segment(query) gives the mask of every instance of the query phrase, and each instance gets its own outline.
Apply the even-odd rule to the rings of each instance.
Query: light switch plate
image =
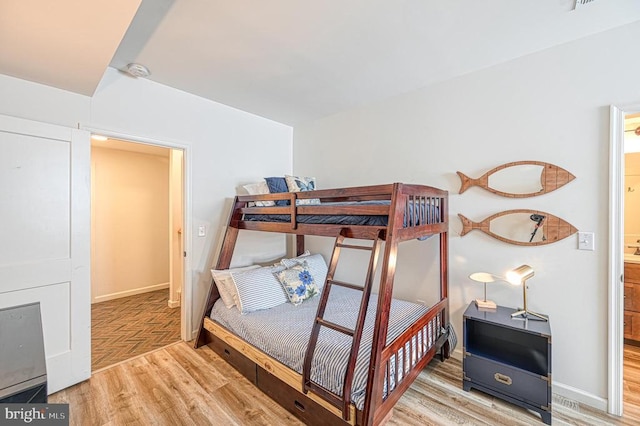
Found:
[[[206,236],[206,227],[204,226],[199,226],[198,229],[198,235],[199,237],[203,237]]]
[[[593,232],[578,232],[578,249],[581,250],[591,250],[591,251],[595,250],[595,237]]]

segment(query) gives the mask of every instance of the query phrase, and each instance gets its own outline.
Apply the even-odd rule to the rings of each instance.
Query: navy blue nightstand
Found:
[[[546,424],[551,424],[551,402],[552,398],[551,377],[551,329],[548,321],[512,319],[510,314],[517,310],[500,306],[495,310],[479,310],[472,301],[463,315],[463,387],[466,392],[473,388],[520,406],[539,413]]]

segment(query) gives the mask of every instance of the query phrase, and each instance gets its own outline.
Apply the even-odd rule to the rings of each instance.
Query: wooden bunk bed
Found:
[[[203,311],[201,327],[194,346],[198,347],[207,344],[270,397],[308,424],[337,424],[378,425],[390,416],[394,405],[430,360],[439,353],[442,359],[449,358],[448,325],[448,192],[428,186],[394,183],[394,184],[275,194],[236,196],[230,215],[216,269],[229,269],[239,230],[251,230],[295,234],[297,255],[304,253],[304,235],[335,237],[336,241],[305,354],[302,375],[249,343],[209,317],[215,302],[221,297],[213,280]],[[391,342],[388,338],[388,332],[398,244],[404,241],[426,238],[439,235],[439,301],[410,323]],[[319,334],[324,329],[351,337],[351,345],[341,395],[314,381],[310,371]],[[370,347],[363,404],[358,409],[352,400],[350,392],[377,261],[384,241],[379,289],[374,315]],[[329,321],[324,317],[330,292],[337,287],[356,289],[362,293],[355,327],[350,328]],[[372,251],[364,285],[360,286],[333,280],[341,249],[364,249]],[[344,243],[346,238],[371,241],[371,247]],[[349,217],[357,218],[354,225],[342,220]],[[264,207],[265,201],[276,202],[280,205]]]

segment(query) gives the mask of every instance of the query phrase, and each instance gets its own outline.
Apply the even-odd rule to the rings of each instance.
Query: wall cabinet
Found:
[[[640,264],[625,262],[624,267],[624,338],[640,342]]]

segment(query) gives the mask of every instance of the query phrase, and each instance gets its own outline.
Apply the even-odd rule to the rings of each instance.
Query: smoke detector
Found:
[[[581,6],[583,6],[595,1],[596,0],[576,0],[574,9],[576,9],[580,7]]]
[[[135,63],[129,63],[126,67],[124,71],[134,77],[147,77],[151,74],[148,68],[141,64]]]

